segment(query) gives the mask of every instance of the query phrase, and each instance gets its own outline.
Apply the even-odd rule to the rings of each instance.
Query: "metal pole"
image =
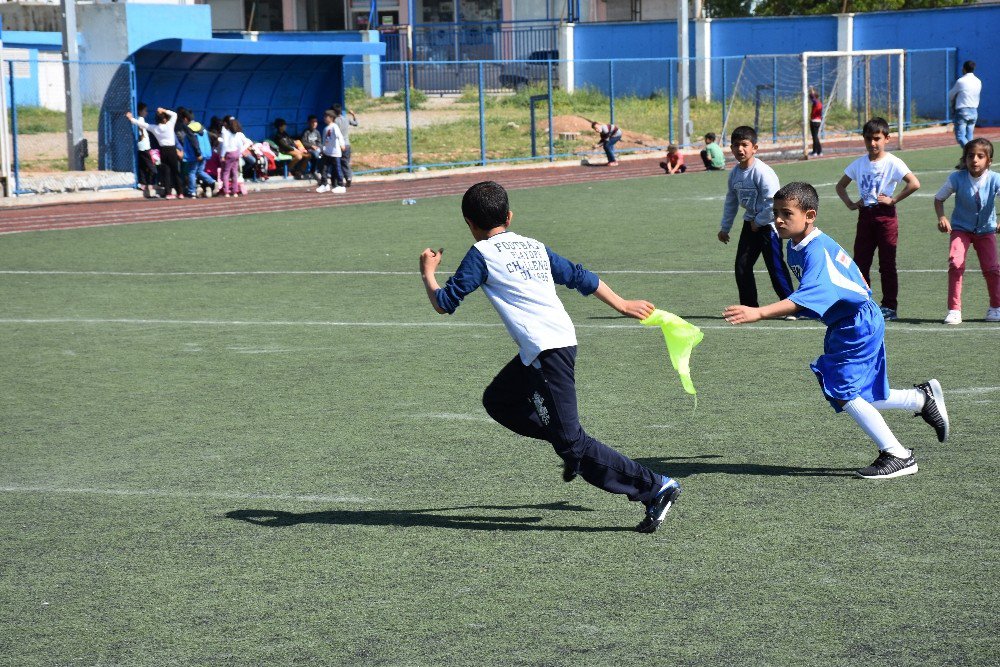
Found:
[[[898,62],[897,85],[898,89],[897,96],[897,105],[905,105],[905,100],[904,78],[908,69],[905,66],[905,53],[898,55]],[[904,144],[904,113],[902,107],[898,111],[898,141],[899,149],[902,149]]]
[[[609,84],[610,106],[610,123],[615,124],[615,101],[614,62],[612,59],[609,63]]]
[[[670,144],[674,143],[674,68],[675,62],[670,62],[667,67],[668,77],[668,140]]]
[[[721,97],[722,105],[722,126],[723,130],[720,137],[720,146],[726,146],[726,138],[725,133],[727,118],[727,110],[729,99],[726,90],[727,80],[726,82],[727,60],[724,56],[721,60],[722,72],[721,80],[722,86],[722,93]]]
[[[10,129],[8,123],[8,108],[6,100],[5,88],[2,84],[2,78],[0,78],[0,185],[2,185],[2,196],[7,197],[12,196],[12,190],[10,180],[11,175],[9,141],[10,143]],[[2,72],[3,61],[2,57],[3,45],[0,39],[0,72]],[[13,81],[13,71],[10,77]],[[11,104],[12,108],[14,103],[12,98]],[[10,69],[13,70],[13,64]]]
[[[678,35],[677,44],[679,63],[680,124],[680,145],[691,145],[691,140],[689,57],[689,47],[688,34],[689,30],[688,0],[677,0],[677,23]]]
[[[75,0],[61,0],[62,10],[62,55],[66,90],[65,94],[66,104],[66,123],[68,158],[68,171],[83,171],[87,149],[83,132],[82,107],[80,95],[76,13]]]
[[[480,148],[480,159],[482,167],[487,164],[486,153],[486,138],[485,115],[484,86],[484,80],[483,61],[478,61],[478,87],[479,109]]]
[[[777,104],[777,60],[776,56],[773,60],[773,72],[772,95],[772,131],[773,143],[778,143],[778,137]]]
[[[553,62],[549,59],[547,69],[547,94],[548,98],[547,102],[548,116],[548,137],[549,161],[553,162],[555,157],[554,150],[553,106],[552,98],[553,92],[553,74],[552,72]]]
[[[412,137],[410,97],[410,74],[409,67],[404,67],[404,88],[405,92],[404,101],[406,137],[407,165],[407,170],[411,173],[414,171],[412,147]]]
[[[807,158],[809,151],[810,107],[808,89],[808,65],[809,53],[804,53],[800,56],[801,66],[801,85],[802,107],[802,148],[803,156]]]
[[[15,88],[15,77],[11,71],[10,82],[11,116],[11,134],[12,156],[12,171],[14,182],[14,187],[12,192],[15,196],[20,193],[19,171],[18,148],[18,119]],[[13,69],[13,63],[11,63],[11,70]]]

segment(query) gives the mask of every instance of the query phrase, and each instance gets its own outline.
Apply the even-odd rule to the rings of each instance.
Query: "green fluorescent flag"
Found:
[[[672,365],[679,375],[684,388],[687,393],[697,395],[691,378],[689,362],[693,348],[701,342],[704,336],[701,330],[673,313],[657,309],[647,318],[639,322],[644,326],[659,326],[663,333]]]

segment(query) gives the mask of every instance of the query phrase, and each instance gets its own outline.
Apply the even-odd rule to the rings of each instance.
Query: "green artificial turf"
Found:
[[[999,327],[982,323],[987,291],[973,255],[965,281],[965,325],[944,327],[947,241],[937,230],[930,197],[944,181],[954,149],[902,153],[924,188],[900,206],[900,320],[887,326],[890,379],[897,389],[937,376],[945,387],[953,437],[941,446],[926,423],[900,411],[886,416],[902,443],[917,448],[919,475],[879,483],[855,479],[851,472],[874,459],[875,447],[849,417],[832,413],[807,365],[821,351],[823,327],[815,322],[769,322],[733,329],[720,316],[735,299],[734,252],[715,240],[726,174],[704,173],[511,191],[515,229],[598,271],[616,291],[686,316],[706,333],[691,362],[699,402],[683,393],[658,331],[621,318],[597,300],[560,290],[579,336],[578,387],[582,423],[591,433],[652,468],[679,478],[685,494],[655,536],[632,533],[642,508],[577,481],[565,485],[550,445],[517,437],[489,420],[479,402],[483,388],[516,350],[484,296],[476,293],[450,318],[432,312],[417,273],[417,256],[427,246],[446,248],[442,269],[453,270],[472,241],[452,197],[253,216],[21,234],[0,238],[0,567],[0,664],[21,665],[679,665],[990,665],[999,662],[996,500]],[[854,219],[832,192],[846,159],[778,166],[781,180],[807,179],[821,186],[820,227],[851,249]],[[764,302],[773,298],[765,273],[757,276]]]

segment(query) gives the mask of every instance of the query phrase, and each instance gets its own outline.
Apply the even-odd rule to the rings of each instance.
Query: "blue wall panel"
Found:
[[[711,21],[712,40],[711,55],[717,57],[769,54],[789,54],[807,51],[836,50],[837,44],[837,19],[833,16],[797,17],[718,19]]]
[[[1000,54],[995,46],[1000,27],[1000,5],[961,7],[933,10],[899,11],[856,15],[854,21],[854,46],[855,50],[893,48],[918,49],[956,47],[958,51],[948,82],[949,87],[961,73],[961,62],[973,59],[977,64],[976,75],[983,80],[983,93],[980,105],[980,123],[996,124],[1000,121]],[[919,59],[915,63],[912,81],[915,87],[926,74]],[[924,89],[918,99],[918,113],[921,100],[941,99],[940,95]],[[926,67],[937,67],[941,64],[925,63]]]

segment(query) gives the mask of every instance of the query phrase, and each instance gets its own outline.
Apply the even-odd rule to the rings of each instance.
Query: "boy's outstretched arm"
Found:
[[[647,318],[653,311],[656,307],[651,303],[644,300],[625,300],[616,293],[602,280],[600,279],[597,290],[593,293],[596,297],[621,314],[630,317],[641,320]]]
[[[441,261],[444,249],[442,248],[437,251],[427,248],[420,254],[420,268],[423,282],[429,299],[435,311],[444,315],[446,311],[438,304],[436,293],[440,286],[436,279],[435,273]]]
[[[795,313],[803,308],[787,298],[778,302],[757,308],[739,305],[731,305],[724,310],[724,318],[731,324],[735,325],[755,322],[760,320],[784,317]]]
[[[849,210],[856,210],[861,207],[863,200],[856,202],[851,200],[847,192],[847,187],[852,181],[851,177],[845,174],[836,185],[835,189],[839,197],[845,204]]]

